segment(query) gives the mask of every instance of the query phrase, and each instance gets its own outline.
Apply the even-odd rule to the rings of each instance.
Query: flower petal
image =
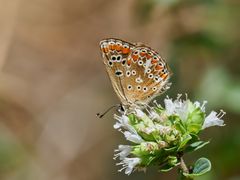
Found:
[[[222,114],[219,113],[218,115],[215,111],[212,111],[205,119],[204,123],[202,127],[202,129],[203,129],[213,126],[223,126],[225,125],[223,120],[219,118],[223,117],[221,115],[220,117],[218,116]]]

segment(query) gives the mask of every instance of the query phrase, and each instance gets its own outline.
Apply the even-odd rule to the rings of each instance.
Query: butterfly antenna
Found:
[[[99,118],[101,118],[106,114],[112,109],[118,107],[118,105],[115,105],[108,108],[108,109],[103,112],[105,113],[98,113],[95,115]]]

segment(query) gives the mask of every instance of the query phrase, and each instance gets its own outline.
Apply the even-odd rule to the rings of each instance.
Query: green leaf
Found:
[[[177,166],[179,164],[178,160],[176,156],[168,156],[168,164],[173,166]]]
[[[162,167],[161,167],[160,171],[163,172],[167,172],[171,170],[174,166],[172,165],[166,164],[168,165],[166,165]]]
[[[211,162],[206,158],[202,158],[198,159],[195,163],[193,168],[193,172],[191,174],[185,173],[183,173],[184,176],[190,178],[194,178],[198,176],[200,176],[206,173],[211,170]]]
[[[138,123],[136,116],[133,114],[129,114],[128,116],[130,123],[130,124],[134,125]]]
[[[157,107],[153,109],[159,114],[163,114],[161,113],[164,112],[164,109],[160,107]]]
[[[199,108],[196,108],[193,112],[189,114],[186,122],[187,130],[190,133],[194,133],[196,134],[201,130],[205,115]]]
[[[193,170],[193,174],[195,174],[202,175],[211,170],[211,162],[206,158],[202,158],[198,159],[194,166]]]
[[[181,136],[181,141],[179,147],[178,146],[178,151],[182,149],[183,147],[184,149],[184,147],[191,139],[192,138],[191,135],[187,134],[185,134],[182,138]]]
[[[206,142],[202,141],[198,141],[196,142],[195,142],[189,145],[184,151],[185,152],[192,152],[197,150],[203,147],[208,144],[209,144],[209,141]]]
[[[179,161],[178,161],[176,156],[168,156],[167,159],[167,164],[165,164],[165,165],[161,167],[160,171],[165,172],[169,171],[174,167],[179,165]]]
[[[142,156],[141,159],[141,164],[145,166],[149,166],[156,158],[156,156]]]
[[[179,118],[179,121],[175,121],[174,124],[177,130],[181,132],[183,134],[187,133],[186,132],[186,129],[185,129],[183,124],[181,120]]]
[[[164,151],[171,153],[169,152],[175,152],[177,150],[177,146],[173,146],[175,147],[165,148],[164,147]]]

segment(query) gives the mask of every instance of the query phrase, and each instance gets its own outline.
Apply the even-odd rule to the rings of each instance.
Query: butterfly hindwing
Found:
[[[134,104],[143,104],[148,102],[160,92],[167,82],[169,77],[169,71],[164,61],[155,51],[148,47],[144,46],[140,46],[134,48],[131,54],[128,58],[127,70],[132,72],[130,76],[125,78],[123,83],[125,88],[131,87],[131,89],[127,89],[126,94],[127,98]]]

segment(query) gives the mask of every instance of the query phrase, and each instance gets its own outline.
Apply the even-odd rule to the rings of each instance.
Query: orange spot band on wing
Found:
[[[144,52],[140,52],[140,56],[145,56],[147,54]]]
[[[108,53],[109,49],[107,47],[103,47],[102,50],[102,52],[107,53]]]
[[[122,50],[122,46],[120,45],[116,45],[116,49],[117,51],[121,51]]]
[[[152,59],[151,62],[151,64],[154,64],[158,62],[158,60],[156,59]]]
[[[146,54],[146,58],[149,59],[153,57],[149,54]]]
[[[168,74],[164,74],[160,75],[160,76],[164,81],[168,76]]]
[[[131,64],[131,60],[129,58],[127,61],[127,65],[130,65]]]
[[[116,50],[117,46],[115,43],[113,46],[112,44],[112,50]]]
[[[113,50],[113,45],[109,45],[109,49],[112,50]]]
[[[159,70],[163,69],[163,67],[159,65],[156,65],[155,70]]]
[[[122,51],[123,54],[128,54],[130,52],[130,48],[123,48]]]
[[[138,55],[132,55],[133,62],[134,60],[136,62],[138,59],[139,58]]]

